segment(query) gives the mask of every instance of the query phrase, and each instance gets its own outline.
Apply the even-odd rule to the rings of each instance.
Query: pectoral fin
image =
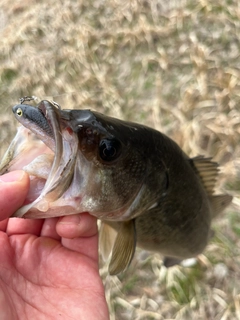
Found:
[[[109,266],[109,271],[110,275],[115,275],[125,270],[129,265],[134,255],[136,244],[136,235],[134,219],[130,221],[124,222],[121,225],[116,238],[113,249],[112,254],[111,260]]]
[[[99,232],[99,249],[102,256],[105,262],[107,260],[111,252],[114,245],[115,240],[117,235],[117,231],[113,229],[110,225],[102,221],[101,224]]]

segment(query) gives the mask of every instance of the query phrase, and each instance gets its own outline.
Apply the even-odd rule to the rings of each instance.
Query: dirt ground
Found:
[[[238,1],[190,0],[168,1],[158,0],[104,0],[76,1],[0,0],[0,157],[14,135],[17,124],[11,114],[11,106],[17,103],[22,96],[33,95],[43,99],[52,99],[65,108],[90,108],[116,117],[146,124],[163,132],[171,137],[191,156],[201,155],[210,156],[222,166],[217,191],[226,191],[234,196],[233,204],[212,224],[216,234],[205,251],[192,266],[164,268],[160,256],[138,250],[133,262],[125,273],[117,277],[108,277],[106,265],[101,270],[112,320],[155,319],[235,320],[240,318],[240,196],[240,41],[240,6]]]

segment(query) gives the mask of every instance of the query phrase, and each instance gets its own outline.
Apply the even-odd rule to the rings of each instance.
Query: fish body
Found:
[[[16,212],[14,216],[30,218],[42,218],[72,214],[87,211],[103,221],[100,234],[103,251],[107,255],[112,249],[112,256],[109,268],[110,274],[116,274],[124,270],[132,260],[136,245],[148,250],[158,252],[166,256],[165,264],[169,266],[180,260],[195,256],[203,251],[210,239],[212,218],[224,209],[231,201],[231,195],[214,195],[214,188],[218,172],[217,165],[208,158],[200,157],[190,159],[173,140],[156,130],[139,124],[123,121],[88,110],[62,110],[54,103],[44,100],[36,107],[20,104],[13,107],[14,116],[29,130],[30,136],[44,143],[46,150],[23,165],[22,159],[27,157],[24,150],[29,148],[29,141],[23,140],[23,126],[18,132],[0,166],[0,174],[22,167],[31,177],[31,191],[40,180],[43,187],[34,194],[34,200],[30,201]],[[112,235],[113,230],[117,231],[115,239]]]

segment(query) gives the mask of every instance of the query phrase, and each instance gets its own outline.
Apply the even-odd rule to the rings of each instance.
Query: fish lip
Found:
[[[63,153],[63,144],[60,125],[60,117],[58,112],[55,111],[59,110],[55,107],[55,105],[49,101],[45,100],[44,100],[39,103],[38,108],[42,111],[50,125],[51,125],[53,132],[53,138],[55,142],[55,146],[54,159],[52,167],[50,172],[49,179],[53,177],[52,176],[56,171],[57,167],[58,167],[62,157]]]
[[[50,101],[46,100],[42,100],[38,105],[37,108],[42,111],[53,131],[53,139],[55,143],[54,148],[54,158],[50,173],[45,186],[49,184],[49,181],[53,181],[52,180],[56,172],[62,158],[63,152],[63,142],[61,133],[60,122],[60,116],[55,105]]]

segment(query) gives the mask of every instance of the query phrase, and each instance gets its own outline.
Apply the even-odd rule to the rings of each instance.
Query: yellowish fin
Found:
[[[101,224],[99,232],[99,250],[105,262],[107,260],[111,252],[114,245],[115,240],[117,235],[117,231],[113,229],[110,225],[102,221]]]
[[[109,266],[109,271],[110,275],[115,275],[125,270],[129,265],[134,255],[136,244],[136,234],[135,229],[134,220],[129,220],[131,221],[123,222],[121,225],[116,238],[113,249],[112,254],[111,260]]]
[[[216,195],[212,196],[209,196],[209,200],[211,204],[212,211],[212,215],[213,219],[215,217],[223,211],[231,202],[233,197],[229,195]]]

